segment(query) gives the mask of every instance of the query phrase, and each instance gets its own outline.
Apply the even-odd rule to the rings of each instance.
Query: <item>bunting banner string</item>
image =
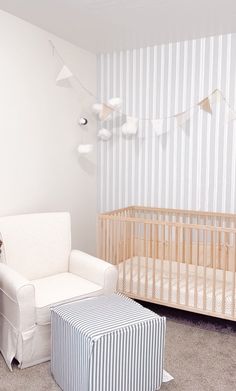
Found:
[[[236,112],[232,107],[224,95],[222,91],[217,88],[208,95],[198,102],[187,108],[182,112],[176,113],[172,115],[162,117],[154,119],[149,117],[132,117],[121,109],[122,103],[122,99],[117,97],[109,99],[108,101],[99,103],[98,97],[85,86],[81,81],[78,76],[71,71],[51,40],[48,40],[52,48],[53,56],[57,56],[62,66],[61,70],[56,79],[56,84],[63,87],[74,86],[69,82],[73,79],[88,95],[94,99],[96,103],[92,104],[92,111],[96,114],[99,121],[104,122],[113,118],[113,114],[117,114],[124,117],[126,121],[122,127],[122,133],[128,135],[135,135],[137,131],[139,121],[150,121],[153,129],[158,136],[168,132],[165,130],[163,125],[165,120],[175,119],[177,126],[183,128],[190,119],[196,109],[202,110],[211,115],[212,115],[212,105],[223,100],[227,108],[228,122],[236,120]],[[102,128],[100,133],[101,135],[101,139],[109,139],[110,135],[107,134],[107,129]]]
[[[49,44],[51,45],[53,56],[55,56],[56,55],[58,59],[59,59],[62,64],[62,66],[67,68],[72,75],[70,77],[74,76],[73,77],[73,78],[83,90],[89,94],[90,96],[95,97],[93,93],[85,86],[84,85],[81,81],[77,76],[78,75],[73,74],[67,66],[66,63],[61,55],[56,48],[54,44],[51,40],[49,40]]]

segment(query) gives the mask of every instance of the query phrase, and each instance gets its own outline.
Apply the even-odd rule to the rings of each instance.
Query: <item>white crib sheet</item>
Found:
[[[127,294],[131,293],[152,300],[154,292],[156,298],[174,304],[178,304],[203,310],[204,308],[204,266],[187,265],[186,263],[178,263],[174,261],[155,259],[137,256],[119,263],[119,289]],[[233,280],[236,274],[227,270],[226,274],[225,295],[223,289],[224,271],[216,268],[215,273],[216,284],[215,282],[215,312],[223,314],[223,302],[225,296],[225,306],[224,313],[230,316],[232,315],[233,287]],[[206,266],[206,282],[205,286],[206,292],[206,297],[205,310],[213,312],[213,282],[214,270]],[[161,266],[163,275],[162,294],[161,293]],[[197,284],[196,307],[195,304],[195,284]],[[188,269],[188,284],[186,280],[187,267]],[[236,292],[234,289],[234,299],[236,303]],[[155,279],[152,277],[155,272]],[[179,302],[178,299],[178,290],[179,292]],[[179,289],[177,282],[179,280]],[[170,264],[171,266],[171,275],[170,272]]]

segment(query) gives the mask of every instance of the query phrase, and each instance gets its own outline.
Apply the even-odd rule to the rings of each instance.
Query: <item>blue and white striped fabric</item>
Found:
[[[117,293],[109,296],[103,296],[83,300],[52,308],[52,353],[51,370],[56,382],[65,391],[154,391],[159,389],[162,384],[164,349],[166,322],[165,318],[159,316],[130,299]]]

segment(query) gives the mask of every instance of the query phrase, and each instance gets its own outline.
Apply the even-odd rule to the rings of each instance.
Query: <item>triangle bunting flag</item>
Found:
[[[212,114],[212,110],[210,102],[208,97],[205,98],[201,101],[198,103],[198,105],[201,109],[202,110],[208,113]]]
[[[56,83],[58,86],[65,87],[71,87],[71,85],[69,81],[73,76],[73,75],[69,68],[68,67],[64,65],[58,75],[56,79]]]

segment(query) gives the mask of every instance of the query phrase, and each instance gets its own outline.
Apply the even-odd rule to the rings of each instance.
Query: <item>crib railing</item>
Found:
[[[212,212],[199,211],[176,209],[172,209],[160,208],[148,207],[133,206],[125,208],[102,214],[104,215],[110,215],[122,217],[130,217],[148,220],[156,220],[170,222],[177,222],[189,224],[207,225],[214,226],[232,228],[236,228],[236,216],[235,214]]]
[[[236,240],[235,215],[188,211],[181,211],[160,209],[131,207],[98,216],[98,256],[118,267],[119,275],[118,289],[131,297],[211,315],[236,320],[235,302]],[[213,224],[196,224],[191,222],[202,219]]]

